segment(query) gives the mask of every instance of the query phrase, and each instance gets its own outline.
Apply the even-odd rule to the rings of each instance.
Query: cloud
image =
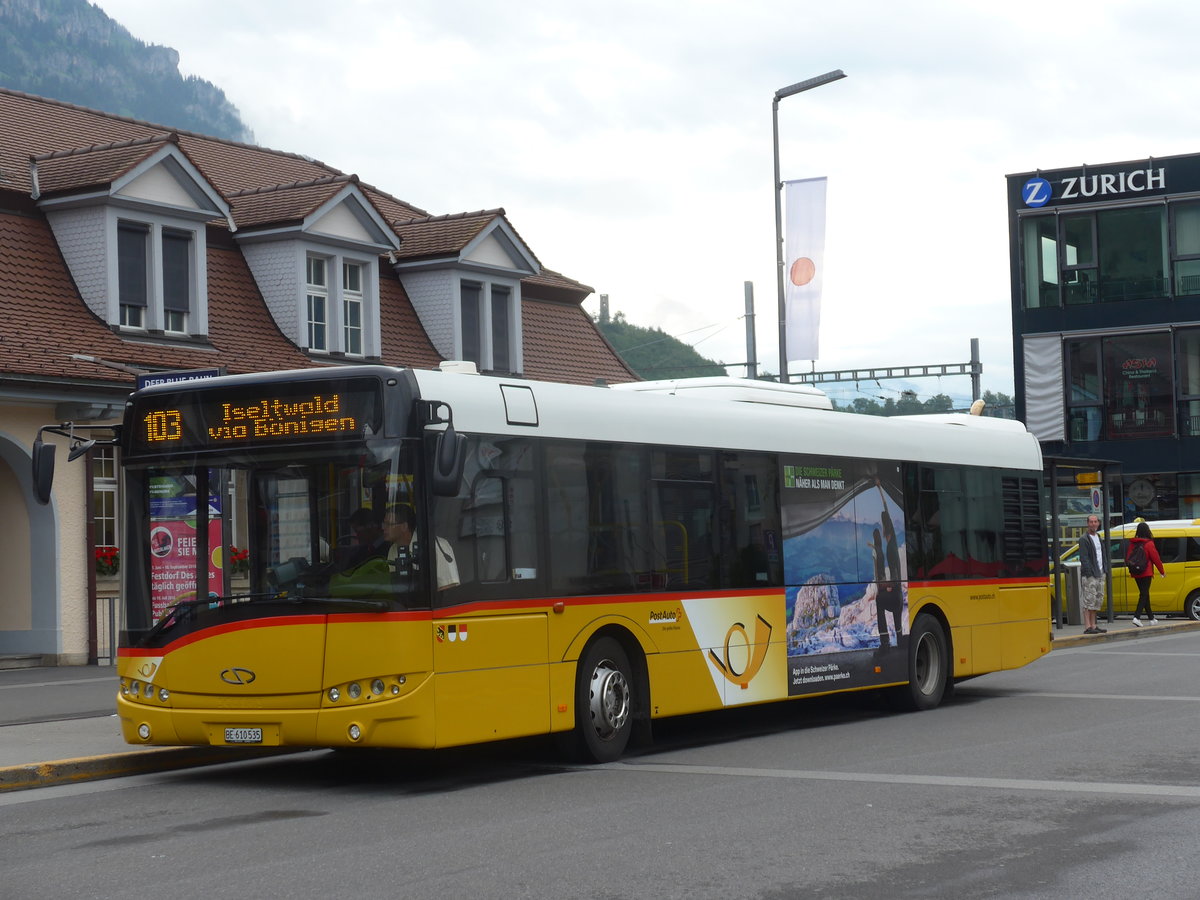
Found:
[[[177,48],[183,69],[220,85],[265,146],[316,157],[436,214],[502,206],[543,263],[595,287],[632,321],[700,341],[699,351],[730,362],[745,359],[743,281],[754,282],[759,360],[777,369],[770,97],[777,88],[840,67],[848,78],[781,101],[779,115],[782,177],[829,176],[826,277],[818,370],[966,361],[972,337],[981,338],[985,389],[1013,392],[1005,174],[1198,150],[1186,113],[1200,66],[1191,47],[1200,9],[1183,1],[1127,4],[1111,0],[975,4],[938,0],[894,4],[849,0],[839,3],[618,0],[599,8],[539,0],[514,3],[352,0],[333,10],[317,0],[176,0],[169,4],[100,0],[98,5],[142,39]],[[969,379],[930,379],[928,393],[969,394]]]

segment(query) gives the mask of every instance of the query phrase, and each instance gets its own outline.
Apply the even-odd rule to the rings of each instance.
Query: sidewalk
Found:
[[[0,792],[222,763],[296,751],[292,750],[212,747],[164,748],[135,748],[123,742],[117,717],[109,711],[115,706],[116,677],[112,667],[44,667],[0,669]],[[1149,637],[1200,628],[1200,623],[1182,619],[1160,619],[1159,625],[1136,628],[1128,617],[1098,623],[1108,633],[1084,636],[1082,624],[1052,628],[1052,650]]]
[[[39,787],[237,761],[288,752],[293,750],[218,747],[138,748],[125,744],[114,709],[117,681],[113,667],[73,666],[65,667],[0,668],[0,793]]]
[[[1140,638],[1200,628],[1200,623],[1184,618],[1160,618],[1157,625],[1144,625],[1140,628],[1133,625],[1130,617],[1124,616],[1109,622],[1102,617],[1098,618],[1098,627],[1105,629],[1107,633],[1095,635],[1084,635],[1084,625],[1065,625],[1060,628],[1052,627],[1053,649],[1082,646],[1099,643]]]

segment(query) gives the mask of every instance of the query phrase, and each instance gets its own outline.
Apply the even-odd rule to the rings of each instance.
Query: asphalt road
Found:
[[[953,701],[932,712],[899,715],[861,697],[678,720],[658,728],[655,748],[608,767],[562,765],[544,740],[431,754],[321,752],[0,795],[0,897],[110,898],[155,895],[176,898],[319,897],[402,898],[860,898],[951,897],[1107,898],[1196,896],[1200,861],[1193,848],[1199,800],[1200,633],[1189,632],[1057,651],[1023,670],[984,677],[960,686]]]

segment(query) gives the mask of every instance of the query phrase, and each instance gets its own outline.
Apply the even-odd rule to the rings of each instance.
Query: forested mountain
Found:
[[[177,50],[140,41],[87,0],[0,0],[0,86],[176,128],[251,143],[254,136],[219,87],[193,76],[183,77],[178,68],[179,56]]]
[[[652,380],[725,375],[727,371],[720,362],[705,358],[693,348],[657,328],[647,328],[629,323],[621,311],[606,320],[603,316],[596,322],[597,326],[627,364],[643,379]]]

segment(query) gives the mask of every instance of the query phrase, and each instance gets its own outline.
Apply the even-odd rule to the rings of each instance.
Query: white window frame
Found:
[[[493,328],[492,305],[494,295],[499,293],[499,289],[507,292],[508,311],[506,318],[508,333],[508,368],[497,374],[519,374],[523,369],[520,281],[513,279],[488,277],[475,273],[464,273],[456,280],[455,321],[455,353],[457,358],[467,359],[464,343],[463,285],[474,285],[480,287],[479,320],[478,326],[480,358],[472,361],[476,363],[480,371],[496,372],[495,334]]]
[[[378,357],[381,353],[381,341],[379,325],[378,257],[339,248],[305,243],[302,248],[301,257],[303,289],[300,296],[298,343],[311,353],[346,356],[352,358]],[[323,296],[325,300],[325,347],[315,346],[309,313],[309,296]],[[325,266],[324,294],[315,293],[308,281],[309,260],[321,259]],[[359,275],[359,290],[353,290],[347,286],[347,267],[357,267]],[[353,312],[357,314],[358,324],[353,323]],[[358,347],[353,346],[355,335],[358,339]]]
[[[347,356],[363,356],[364,323],[363,312],[364,303],[363,286],[363,265],[351,260],[343,260],[341,267],[343,349]],[[352,271],[357,273],[357,288],[351,287],[349,275]]]
[[[138,210],[110,207],[106,210],[109,266],[107,321],[124,333],[159,333],[176,337],[207,334],[207,253],[204,223]],[[119,236],[123,225],[145,230],[146,296],[140,322],[126,324],[129,320],[120,299],[120,269]],[[181,322],[173,322],[171,314],[180,312],[166,309],[164,297],[164,233],[186,236],[188,245],[187,270],[188,309]]]
[[[330,343],[329,258],[310,253],[305,256],[305,303],[303,319],[307,338],[307,347],[313,352],[328,352]],[[313,279],[317,263],[320,267],[321,283]],[[320,314],[318,317],[316,308],[319,303]],[[317,331],[318,327],[321,331],[319,341]]]
[[[92,530],[95,547],[112,546],[120,548],[120,522],[119,467],[116,447],[97,445],[91,452],[93,505]],[[95,496],[102,494],[108,497],[106,504],[111,511],[108,516],[95,500]],[[110,523],[112,542],[102,541],[100,531],[107,531],[101,523]]]

